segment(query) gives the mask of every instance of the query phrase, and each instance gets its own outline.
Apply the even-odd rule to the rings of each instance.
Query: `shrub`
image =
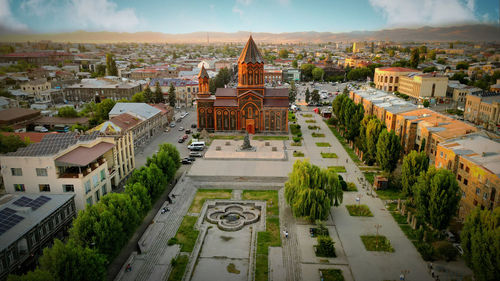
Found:
[[[335,251],[334,242],[331,237],[327,236],[319,236],[317,240],[318,240],[318,245],[316,245],[316,255],[322,257],[336,257]]]
[[[433,261],[434,259],[435,252],[434,247],[433,248],[430,244],[423,242],[414,242],[415,245],[418,251],[421,255],[425,262],[426,261]]]
[[[301,138],[297,136],[298,137],[293,137],[293,141],[296,143],[300,142],[301,140]]]
[[[169,239],[167,243],[167,245],[168,245],[170,246],[178,243],[178,239],[175,237],[173,237]]]
[[[444,241],[437,241],[439,242],[435,242],[434,246],[436,250],[436,252],[440,257],[448,262],[456,259],[457,255],[458,255],[458,251],[450,242]]]
[[[297,135],[297,137],[301,138],[302,137],[302,133],[300,131]]]

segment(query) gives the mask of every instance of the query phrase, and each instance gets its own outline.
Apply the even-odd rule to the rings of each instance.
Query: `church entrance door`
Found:
[[[246,131],[250,134],[255,134],[255,120],[253,119],[247,119],[246,122]]]

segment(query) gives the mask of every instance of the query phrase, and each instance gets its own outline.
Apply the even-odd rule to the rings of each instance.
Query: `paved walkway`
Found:
[[[161,215],[161,211],[157,213],[153,221],[140,240],[140,246],[146,251],[138,255],[133,254],[122,267],[122,269],[114,280],[134,280],[138,281],[153,280],[163,280],[170,270],[170,261],[178,252],[178,245],[167,246],[167,241],[175,235],[187,211],[196,192],[196,188],[194,188],[188,178],[182,178],[172,191],[176,196],[172,205],[164,201],[162,207],[167,207],[171,210]],[[133,269],[131,272],[124,273],[127,262],[130,263]]]
[[[432,280],[427,270],[426,265],[413,245],[406,237],[384,206],[381,200],[367,195],[365,190],[360,188],[365,180],[363,174],[350,158],[345,150],[327,126],[318,115],[314,114],[312,118],[299,117],[298,121],[302,128],[306,154],[310,159],[311,163],[324,167],[331,166],[345,166],[347,173],[341,174],[346,181],[354,182],[358,188],[359,192],[344,192],[344,203],[339,208],[332,208],[331,213],[349,264],[352,270],[354,279],[358,281],[369,280],[398,280],[402,270],[411,270],[406,280]],[[375,234],[374,224],[381,224],[380,233],[388,238],[395,249],[395,253],[367,252],[359,236],[366,234]],[[362,193],[361,203],[369,206],[374,216],[369,218],[357,217],[351,217],[343,205],[350,204],[355,204],[355,197]],[[321,133],[325,134],[325,138],[312,138],[308,125],[315,125],[320,127]],[[321,159],[320,151],[337,153],[338,159]],[[315,142],[328,142],[333,146],[329,148],[317,147]],[[305,123],[304,119],[314,119],[317,123]]]
[[[279,233],[282,235],[282,246],[283,266],[284,264],[286,278],[277,278],[280,280],[297,281],[302,279],[300,265],[300,257],[298,239],[296,228],[296,223],[291,210],[284,197],[284,190],[283,188],[279,191],[280,227],[281,231],[288,231],[288,239],[284,236],[283,232]],[[276,268],[272,268],[274,273],[281,271]],[[279,262],[274,264],[278,266]]]

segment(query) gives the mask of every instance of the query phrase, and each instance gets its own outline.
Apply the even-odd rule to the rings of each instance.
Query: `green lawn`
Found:
[[[325,137],[325,134],[321,133],[317,133],[313,132],[312,135],[312,137]]]
[[[255,136],[254,135],[253,140],[289,140],[289,136]]]
[[[337,173],[345,173],[346,171],[345,166],[328,166],[328,169],[330,169]]]
[[[312,117],[312,114],[302,114],[302,117],[308,117],[306,118]]]
[[[377,190],[376,192],[379,198],[383,200],[395,200],[399,198],[404,199],[407,197],[405,196],[404,196],[402,191],[398,190],[390,189],[386,189],[382,190]]]
[[[358,190],[356,186],[353,182],[347,182],[347,191],[349,192],[358,191]]]
[[[312,130],[316,130],[321,128],[320,127],[315,125],[308,125],[308,129]]]
[[[304,153],[300,151],[294,151],[293,154],[294,157],[304,157]]]
[[[322,158],[337,158],[339,157],[335,154],[337,153],[332,153],[322,152],[321,153]]]
[[[379,235],[378,236],[374,235],[364,235],[366,236],[361,236],[361,239],[367,251],[377,251],[390,252],[394,252],[394,250],[390,243],[390,242],[385,236]]]
[[[346,207],[348,211],[351,216],[356,216],[373,217],[373,215],[368,206],[363,204],[361,205],[346,205]]]
[[[196,194],[193,200],[189,210],[188,212],[193,213],[199,213],[204,203],[207,199],[230,199],[232,195],[232,190],[224,189],[199,189]]]
[[[292,146],[302,146],[302,142],[293,142],[289,144]]]
[[[316,120],[312,119],[309,119],[304,121],[307,123],[316,123]]]
[[[355,153],[353,149],[349,147],[345,140],[337,131],[335,127],[328,125],[328,126],[332,132],[342,145],[352,160],[353,161],[358,164],[361,163],[361,162],[358,157]]]
[[[175,263],[172,268],[172,270],[168,278],[168,281],[175,281],[182,280],[185,270],[189,260],[189,256],[185,255],[180,255],[175,259]]]
[[[268,267],[268,249],[270,246],[275,247],[281,246],[281,241],[279,225],[279,215],[278,192],[274,190],[244,190],[242,194],[242,199],[247,200],[264,200],[267,202],[266,211],[266,231],[257,233],[257,246],[256,261],[255,280],[260,281],[266,281],[269,279],[268,274],[269,274]]]
[[[211,135],[210,137],[211,139],[226,140],[239,140],[243,139],[243,136],[233,135]]]
[[[325,281],[343,281],[345,280],[340,269],[320,269],[321,274],[323,278],[322,280]]]
[[[368,181],[372,186],[374,182],[374,178],[376,174],[377,173],[372,172],[365,172],[363,173],[367,181]]]
[[[301,133],[301,129],[300,125],[296,124],[290,124],[290,133],[291,131],[292,135],[296,135],[300,133]]]
[[[319,147],[331,147],[331,144],[326,142],[316,142],[316,145]]]
[[[181,252],[191,252],[193,249],[197,239],[199,231],[193,228],[198,218],[194,216],[185,216],[177,232],[175,237],[181,246]]]

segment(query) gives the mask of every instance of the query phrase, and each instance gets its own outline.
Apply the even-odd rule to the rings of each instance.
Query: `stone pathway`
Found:
[[[292,214],[290,207],[286,203],[284,196],[284,187],[279,192],[279,199],[280,228],[282,232],[286,230],[289,234],[289,238],[285,238],[283,232],[279,233],[282,237],[282,247],[283,263],[285,270],[286,277],[285,280],[290,281],[297,281],[302,280],[300,264],[299,243],[298,245],[296,226],[295,219]],[[281,269],[273,268],[273,272],[278,271]]]
[[[165,214],[158,213],[149,228],[139,242],[141,247],[147,250],[140,254],[132,255],[122,269],[115,279],[117,281],[121,280],[126,281],[137,280],[135,281],[158,280],[162,280],[166,277],[170,270],[170,261],[178,252],[179,245],[167,246],[167,241],[175,235],[187,211],[196,192],[196,188],[193,187],[188,178],[183,178],[176,186],[173,191],[176,196],[172,205],[165,202],[163,207],[167,207],[171,210]],[[125,268],[128,262],[131,264],[133,271],[125,273]],[[172,254],[173,249],[175,254]]]

